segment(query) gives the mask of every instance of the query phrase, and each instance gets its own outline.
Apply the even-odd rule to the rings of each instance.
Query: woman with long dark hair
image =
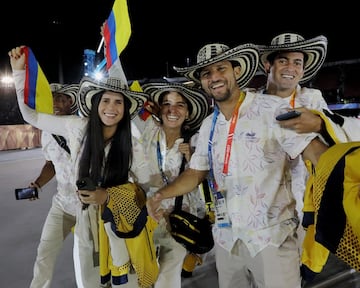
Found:
[[[147,216],[145,204],[145,194],[139,187],[131,184],[134,182],[145,185],[148,178],[147,164],[142,146],[134,135],[136,128],[130,119],[139,112],[147,98],[147,94],[130,90],[125,82],[115,78],[109,78],[105,81],[98,81],[85,77],[80,82],[77,97],[80,115],[61,116],[39,113],[24,104],[24,94],[26,74],[25,70],[26,56],[23,52],[23,47],[15,47],[9,53],[20,110],[25,121],[42,130],[66,137],[71,152],[72,172],[70,181],[73,185],[73,190],[80,198],[76,219],[74,242],[74,257],[77,286],[86,288],[99,287],[100,283],[114,287],[150,287],[157,277],[158,269],[152,237],[152,232],[157,223]],[[136,274],[130,272],[132,267]]]

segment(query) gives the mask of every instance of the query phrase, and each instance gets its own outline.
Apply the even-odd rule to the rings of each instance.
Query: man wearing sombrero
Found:
[[[324,128],[322,118],[316,113],[309,111],[309,109],[320,111],[326,110],[326,114],[334,114],[330,112],[326,102],[322,95],[321,91],[317,89],[304,87],[301,85],[313,79],[322,66],[326,58],[328,41],[326,37],[322,35],[306,40],[301,35],[292,33],[283,33],[273,38],[269,46],[259,45],[260,57],[259,68],[267,77],[266,87],[258,89],[261,93],[278,96],[284,99],[289,103],[291,109],[295,109],[302,112],[300,116],[290,121],[283,121],[279,124],[285,128],[290,128],[300,133],[307,132],[323,132],[328,137]],[[336,117],[333,117],[336,121],[333,125],[335,130],[337,124]]]
[[[314,77],[320,69],[326,59],[328,41],[326,37],[321,35],[306,41],[301,35],[292,33],[283,33],[273,38],[269,46],[259,46],[260,54],[259,68],[267,77],[265,88],[260,88],[258,92],[265,94],[274,95],[280,97],[290,105],[290,109],[295,109],[301,112],[300,116],[289,120],[281,121],[280,126],[293,129],[299,133],[308,132],[323,132],[329,142],[334,143],[331,139],[324,128],[322,119],[315,111],[326,111],[330,114],[328,106],[319,89],[309,88],[299,85],[308,81]],[[308,171],[301,157],[290,160],[292,183],[292,191],[296,200],[296,206],[299,217],[300,223],[302,222],[302,215],[304,192],[308,175]],[[301,246],[304,232],[303,228],[299,225],[299,245]],[[347,137],[341,133],[337,136],[345,142]],[[314,113],[310,111],[314,109]]]
[[[312,88],[303,87],[302,85],[314,78],[321,68],[326,58],[328,41],[326,37],[322,35],[306,40],[301,35],[292,33],[283,33],[273,38],[269,46],[259,45],[260,55],[259,69],[267,76],[267,82],[265,88],[261,88],[259,92],[278,96],[283,98],[290,103],[290,107],[302,112],[300,116],[295,119],[280,122],[281,127],[293,129],[300,133],[315,132],[322,133],[324,137],[339,138],[340,141],[356,141],[360,139],[360,121],[355,117],[345,117],[331,112],[320,90]]]
[[[288,159],[300,155],[316,164],[318,155],[328,148],[320,141],[315,133],[298,134],[294,131],[281,128],[275,119],[281,110],[289,108],[288,104],[278,97],[274,97],[242,90],[253,77],[258,67],[259,55],[257,46],[253,44],[243,44],[231,49],[226,44],[208,44],[201,48],[197,56],[197,65],[183,68],[174,67],[177,71],[201,86],[204,91],[215,100],[214,112],[205,119],[200,127],[198,143],[190,161],[190,167],[169,185],[159,190],[147,203],[149,214],[156,219],[162,218],[162,212],[159,208],[162,200],[191,191],[207,176],[216,202],[216,221],[214,226],[215,252],[219,283],[219,287],[275,287],[280,288],[301,287],[301,281],[299,265],[299,254],[296,238],[297,223],[294,198],[291,193]]]
[[[300,35],[292,33],[285,33],[274,37],[269,46],[260,46],[260,68],[267,76],[266,88],[260,89],[261,93],[279,96],[289,103],[291,107],[301,112],[300,117],[280,122],[281,127],[293,129],[299,133],[310,132],[320,132],[329,144],[360,140],[360,129],[355,127],[360,125],[360,121],[353,117],[345,117],[335,114],[330,111],[320,90],[299,86],[314,77],[324,62],[327,50],[327,40],[325,36],[320,36],[307,40]],[[304,227],[309,231],[309,223],[313,223],[314,214],[313,205],[308,205],[309,195],[313,191],[317,191],[313,186],[305,183],[309,173],[300,157],[299,157],[290,161],[291,168],[292,190],[296,200],[297,211],[301,222],[305,212]],[[303,264],[302,268],[304,280],[312,280],[316,274],[320,272],[324,264],[319,259],[327,259],[314,252],[309,254],[306,248],[302,260]],[[302,226],[299,226],[299,243],[302,248],[305,231]],[[307,255],[317,255],[318,261],[310,260]],[[315,179],[323,179],[318,170]],[[304,247],[310,247],[307,240]],[[322,157],[328,157],[328,153]],[[328,163],[333,162],[328,159]],[[304,191],[306,186],[308,190]]]
[[[69,179],[72,170],[70,154],[66,143],[66,139],[61,136],[42,131],[41,136],[41,142],[43,153],[46,160],[38,177],[29,185],[40,189],[50,181],[55,175],[57,184],[57,190],[53,197],[52,204],[43,227],[33,271],[33,278],[30,287],[44,287],[51,284],[52,277],[57,256],[62,248],[63,240],[70,234],[72,229],[76,222],[76,206],[78,202],[76,194],[72,191]],[[57,83],[53,83],[50,85],[53,96],[53,109],[55,115],[69,115],[74,114],[77,110],[76,96],[79,86],[75,84],[64,85]]]

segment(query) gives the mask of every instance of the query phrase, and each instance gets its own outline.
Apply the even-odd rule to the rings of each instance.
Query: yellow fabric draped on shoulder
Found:
[[[313,222],[306,226],[306,235],[303,246],[302,264],[305,265],[308,272],[319,273],[325,264],[330,251],[358,271],[360,271],[360,171],[359,167],[360,157],[360,142],[345,143],[337,144],[331,147],[321,156],[313,174],[308,184],[304,200],[304,220],[307,214],[313,213]]]

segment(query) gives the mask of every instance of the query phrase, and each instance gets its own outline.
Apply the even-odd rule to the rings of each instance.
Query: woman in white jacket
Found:
[[[80,83],[77,99],[82,117],[74,115],[66,116],[59,116],[37,112],[24,104],[25,68],[26,56],[22,45],[9,51],[10,62],[12,67],[19,107],[25,121],[40,129],[57,135],[61,135],[69,139],[69,145],[73,170],[70,181],[75,194],[78,189],[75,184],[78,179],[86,177],[91,179],[95,186],[95,191],[87,191],[91,188],[78,191],[79,201],[75,231],[74,260],[78,287],[100,287],[100,274],[102,284],[111,283],[116,288],[118,284],[122,287],[145,287],[149,286],[140,274],[144,272],[142,268],[134,267],[138,277],[137,281],[135,275],[128,275],[133,260],[125,257],[131,258],[131,251],[124,250],[116,253],[105,246],[112,262],[104,260],[108,255],[101,255],[102,244],[111,246],[112,241],[126,241],[121,237],[117,237],[106,228],[112,227],[115,232],[118,227],[120,209],[116,209],[116,206],[128,205],[119,194],[118,186],[133,181],[141,181],[145,185],[148,173],[142,146],[132,134],[132,126],[131,117],[137,114],[147,99],[147,94],[128,90],[127,83],[115,78],[108,78],[106,82],[100,82],[84,77]],[[111,214],[113,221],[109,227],[102,227],[98,225],[104,217],[104,210]],[[143,224],[152,225],[152,221],[146,221],[148,217],[139,210],[135,212],[145,217]],[[101,232],[105,229],[109,239],[103,237],[106,243],[101,242]],[[150,240],[147,244],[151,250],[153,244]],[[83,204],[89,205],[88,209],[84,209]],[[101,263],[105,263],[105,267],[101,267]],[[130,226],[135,229],[135,224]]]

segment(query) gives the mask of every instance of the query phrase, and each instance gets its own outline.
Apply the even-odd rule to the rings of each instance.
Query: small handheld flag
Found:
[[[142,120],[146,121],[147,119],[151,114],[146,108],[147,104],[148,106],[148,101],[146,101],[141,109],[138,114]],[[139,92],[143,92],[143,91],[139,82],[140,81],[134,80],[130,87],[130,90]]]
[[[131,33],[131,26],[128,11],[127,0],[115,0],[110,15],[105,23],[104,28],[104,38],[106,49],[106,65],[107,71],[112,66],[126,46],[129,40]]]
[[[30,108],[34,109],[38,112],[52,114],[53,112],[53,98],[50,86],[30,47],[23,47],[26,58],[26,75],[24,91],[24,101]]]

